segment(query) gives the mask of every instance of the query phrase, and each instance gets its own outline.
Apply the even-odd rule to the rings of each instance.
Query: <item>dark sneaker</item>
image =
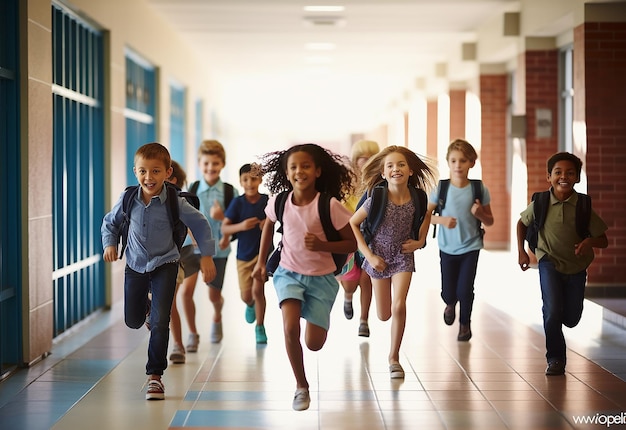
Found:
[[[468,341],[471,339],[472,335],[471,329],[469,324],[465,325],[466,324],[460,324],[459,332],[457,338],[458,341]]]
[[[352,302],[350,301],[344,301],[344,304],[343,309],[345,317],[349,320],[353,318],[353,309]]]
[[[370,332],[369,327],[367,322],[361,322],[359,326],[358,333],[359,336],[364,337],[368,337],[370,336]]]
[[[565,362],[563,361],[558,360],[554,360],[549,362],[547,367],[544,373],[548,376],[555,376],[564,375],[565,371]]]
[[[294,410],[299,411],[305,410],[309,408],[310,404],[310,399],[309,390],[305,388],[300,388],[296,390],[294,396],[292,406]]]
[[[447,305],[444,310],[444,316],[443,314],[444,321],[446,325],[451,325],[454,323],[455,319],[455,306],[453,305]]]
[[[162,400],[165,398],[164,393],[164,386],[161,380],[150,379],[147,385],[146,396],[146,400]]]

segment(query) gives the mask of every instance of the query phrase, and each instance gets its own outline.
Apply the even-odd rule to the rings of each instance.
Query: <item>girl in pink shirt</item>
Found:
[[[300,317],[306,319],[305,344],[312,351],[320,350],[326,341],[332,307],[337,295],[339,286],[334,274],[336,267],[331,253],[348,253],[356,251],[356,241],[349,223],[351,213],[339,202],[347,195],[351,194],[354,174],[349,167],[349,161],[317,145],[308,143],[294,146],[287,150],[272,152],[264,156],[263,173],[270,173],[266,186],[273,195],[266,206],[267,219],[262,232],[258,261],[253,271],[253,278],[267,279],[266,263],[277,219],[275,207],[276,195],[282,191],[289,191],[285,204],[281,222],[283,230],[280,263],[273,275],[273,282],[278,298],[283,318],[286,349],[297,384],[292,406],[294,410],[307,410],[310,404],[309,385],[305,373],[300,335]],[[330,193],[330,218],[341,239],[331,242],[327,240],[320,218],[318,204],[320,193]]]

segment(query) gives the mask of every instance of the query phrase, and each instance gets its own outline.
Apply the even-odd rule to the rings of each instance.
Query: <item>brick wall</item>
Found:
[[[438,103],[436,99],[427,101],[427,128],[426,132],[427,144],[427,151],[426,155],[432,158],[437,158],[438,156],[437,146],[438,132],[437,128],[438,120]]]
[[[575,43],[574,56],[575,84],[575,121],[584,122],[586,131],[586,152],[583,159],[588,183],[588,192],[593,200],[593,207],[608,225],[609,247],[596,253],[596,259],[589,269],[588,285],[626,285],[626,279],[622,271],[626,261],[626,229],[624,221],[626,202],[626,118],[626,22],[612,22],[594,23],[588,22],[576,28],[574,33]]]
[[[535,51],[526,51],[525,56],[525,92],[527,128],[526,149],[528,176],[528,202],[534,192],[548,189],[546,162],[551,155],[558,151],[558,50],[539,50]],[[546,137],[537,136],[537,109],[546,109],[551,112],[552,120],[551,134]]]
[[[449,90],[450,108],[450,140],[453,141],[458,138],[462,139],[466,139],[466,90]]]
[[[479,155],[482,165],[482,178],[489,190],[491,197],[490,205],[494,216],[494,225],[486,227],[485,244],[485,249],[508,249],[510,245],[510,228],[511,222],[510,207],[511,202],[505,178],[507,178],[507,138],[506,134],[507,98],[507,75],[480,75],[481,124],[481,151]]]

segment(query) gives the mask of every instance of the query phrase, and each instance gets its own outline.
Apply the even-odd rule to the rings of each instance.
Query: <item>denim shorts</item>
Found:
[[[339,285],[335,277],[332,273],[327,275],[313,276],[309,276],[286,270],[280,265],[273,276],[273,283],[280,303],[287,299],[294,299],[302,301],[301,316],[308,322],[327,330],[329,329],[330,321],[330,313],[338,292]]]

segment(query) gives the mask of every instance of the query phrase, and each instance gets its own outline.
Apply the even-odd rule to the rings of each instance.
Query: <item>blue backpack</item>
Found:
[[[173,239],[176,244],[179,252],[187,235],[187,226],[179,219],[179,210],[178,197],[184,197],[194,208],[199,209],[200,204],[199,199],[195,194],[183,191],[175,185],[168,182],[164,183],[167,190],[167,195],[166,204],[173,233]],[[122,206],[123,219],[119,233],[118,244],[121,240],[121,252],[119,258],[122,258],[127,245],[131,210],[134,199],[138,192],[140,185],[126,187],[123,195]]]
[[[384,218],[388,197],[387,181],[380,181],[371,191],[363,195],[357,205],[357,209],[361,207],[367,198],[371,196],[372,200],[369,213],[366,218],[361,224],[360,229],[367,244],[371,242],[373,236]],[[415,207],[415,211],[411,231],[411,239],[415,240],[419,240],[419,231],[425,217],[428,201],[426,193],[421,189],[414,187],[409,187],[413,203]]]

